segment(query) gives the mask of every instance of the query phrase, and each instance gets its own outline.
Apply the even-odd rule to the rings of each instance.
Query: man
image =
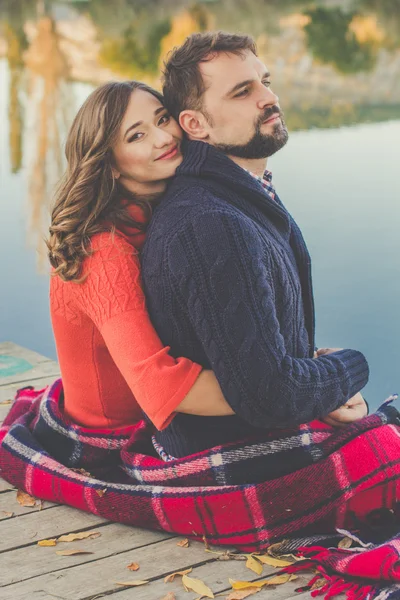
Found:
[[[172,456],[180,457],[223,443],[241,439],[266,429],[299,425],[317,418],[325,418],[333,423],[350,421],[366,414],[366,404],[358,393],[368,382],[368,366],[363,354],[354,350],[324,349],[314,355],[314,308],[309,255],[300,231],[276,194],[266,167],[268,157],[285,145],[288,135],[277,96],[272,92],[270,74],[257,56],[254,42],[250,37],[219,32],[192,35],[170,57],[165,67],[164,94],[167,105],[187,135],[183,162],[151,222],[143,254],[143,277],[151,317],[164,343],[170,345],[173,354],[186,356],[215,372],[225,397],[236,415],[227,417],[202,417],[178,414],[166,430],[157,433],[157,439]]]

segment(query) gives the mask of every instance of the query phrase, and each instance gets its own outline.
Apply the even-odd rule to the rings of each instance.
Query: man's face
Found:
[[[284,145],[289,137],[280,109],[278,97],[270,89],[270,76],[264,64],[249,50],[242,55],[221,53],[211,60],[200,64],[200,69],[206,88],[203,98],[203,112],[208,121],[208,142],[229,155],[249,159],[261,159],[272,155]]]

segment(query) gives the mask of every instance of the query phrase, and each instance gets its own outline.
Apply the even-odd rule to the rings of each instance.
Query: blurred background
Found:
[[[205,0],[191,3],[183,0],[0,0],[0,341],[11,340],[50,357],[56,358],[48,310],[48,267],[42,239],[46,236],[54,187],[64,168],[64,144],[70,122],[87,95],[99,84],[114,79],[141,79],[159,88],[159,71],[166,53],[192,32],[218,29],[250,33],[257,41],[259,54],[272,73],[272,87],[279,96],[291,136],[287,146],[268,161],[278,193],[302,229],[312,254],[317,316],[317,342],[319,346],[350,347],[364,351],[371,365],[371,379],[365,394],[373,407],[400,386],[400,357],[399,342],[400,242],[398,233],[400,222],[400,0]]]

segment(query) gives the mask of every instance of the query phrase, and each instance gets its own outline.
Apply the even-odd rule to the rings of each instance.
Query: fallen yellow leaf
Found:
[[[17,490],[17,500],[20,505],[26,507],[32,507],[36,506],[36,503],[37,499],[31,496],[25,492],[21,490]]]
[[[56,554],[60,556],[69,556],[81,554],[93,554],[93,552],[82,550],[76,549],[72,549],[70,550],[64,550],[56,551]]]
[[[278,575],[271,578],[265,580],[255,581],[236,581],[229,579],[230,584],[234,590],[238,590],[247,589],[252,587],[261,588],[265,586],[274,585],[280,585],[293,580],[298,577],[287,573],[286,574]]]
[[[251,555],[248,556],[246,563],[246,567],[254,572],[258,575],[262,575],[263,568],[262,564]]]
[[[275,558],[271,556],[267,555],[262,555],[258,556],[257,554],[257,560],[272,567],[281,568],[291,565],[295,561],[289,561]]]
[[[353,542],[349,537],[345,537],[341,539],[338,544],[338,548],[345,549],[347,549],[351,547]]]
[[[12,399],[8,399],[3,401],[2,402],[1,400],[0,405],[8,405],[12,404],[13,400],[12,402]]]
[[[175,594],[172,592],[168,592],[170,593],[166,593],[168,594],[164,596],[161,600],[176,600]]]
[[[246,590],[236,590],[232,592],[226,598],[226,600],[242,600],[248,597],[249,596],[259,592],[259,588],[253,586],[253,587],[250,588]]]
[[[214,598],[214,595],[210,588],[201,580],[189,577],[187,575],[183,575],[182,580],[183,585],[187,591],[193,591],[199,594],[208,598]]]
[[[141,580],[134,580],[132,581],[128,581],[122,582],[118,581],[114,582],[118,585],[124,586],[131,587],[141,586],[150,583],[146,580],[147,581]]]
[[[138,563],[135,563],[133,562],[128,565],[127,564],[127,569],[129,569],[131,571],[135,571],[139,570],[140,567]]]
[[[188,548],[190,544],[189,540],[186,538],[177,543],[177,546],[185,548]]]
[[[37,543],[38,546],[47,547],[52,546],[56,546],[57,542],[57,540],[55,539],[47,539],[39,541]]]
[[[192,568],[189,568],[189,569],[177,572],[175,572],[169,575],[164,578],[164,582],[167,583],[173,582],[176,576],[182,576],[186,575],[192,571]]]
[[[102,535],[101,534],[101,533],[97,531],[92,530],[90,531],[74,533],[69,534],[60,536],[57,540],[59,542],[70,542],[78,540],[86,539],[91,538],[89,539],[94,539]]]

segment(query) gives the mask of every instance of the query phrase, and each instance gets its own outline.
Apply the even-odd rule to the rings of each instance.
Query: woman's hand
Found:
[[[360,392],[355,395],[351,398],[342,406],[321,419],[324,422],[334,427],[343,427],[350,423],[357,421],[368,415],[368,407]]]

